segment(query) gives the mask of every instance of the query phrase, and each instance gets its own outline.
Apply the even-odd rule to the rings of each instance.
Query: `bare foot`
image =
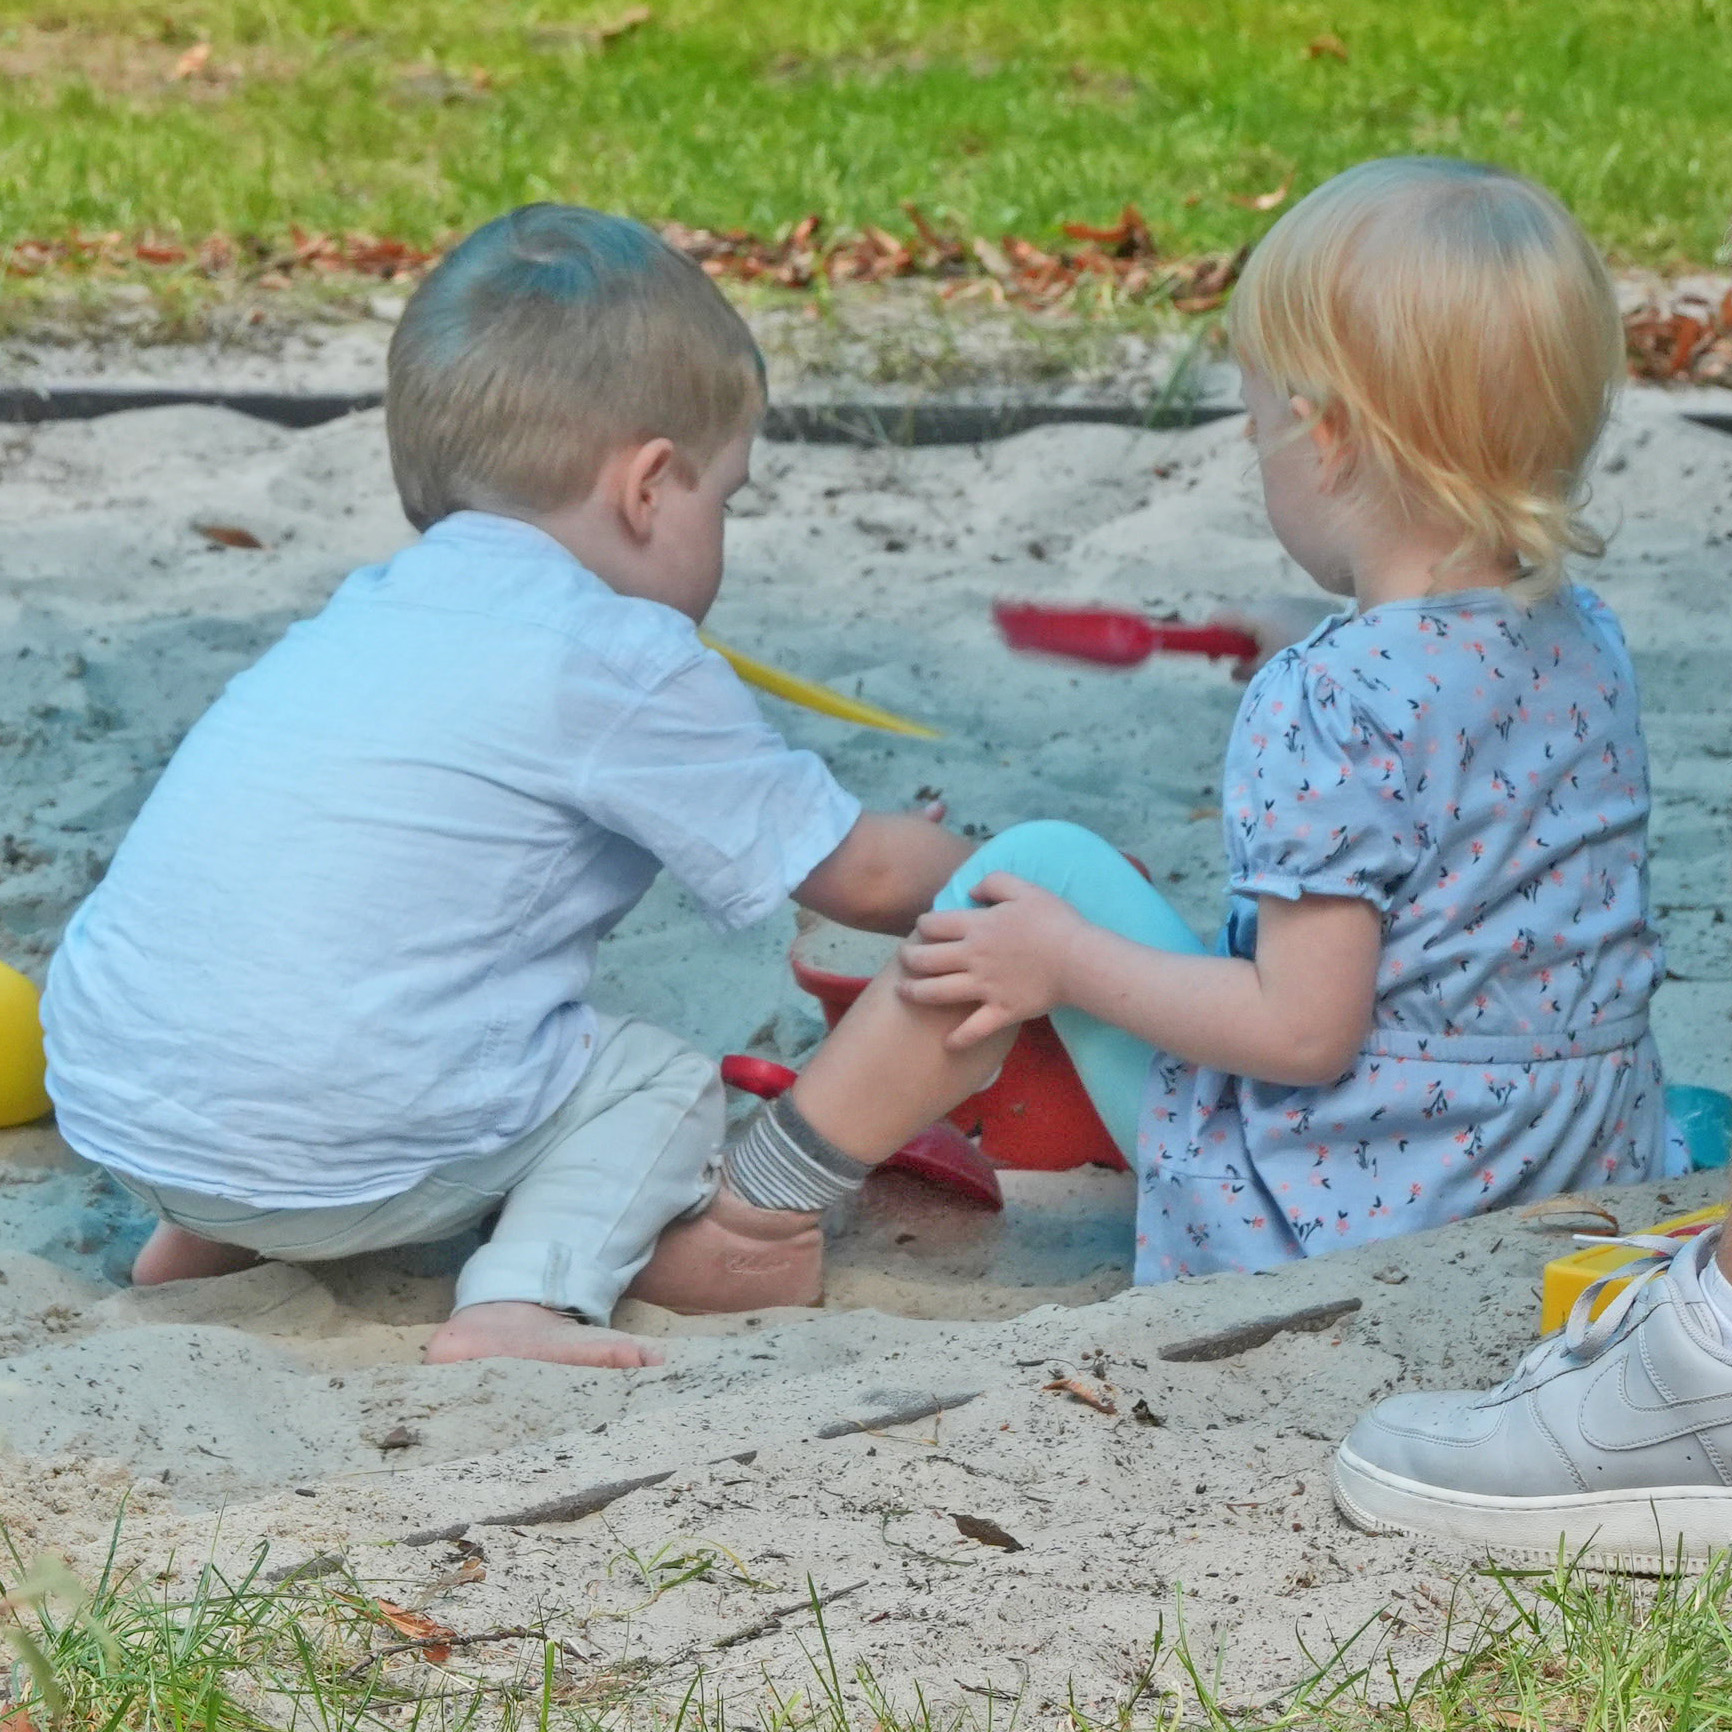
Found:
[[[734,1313],[783,1306],[816,1306],[822,1302],[824,1239],[818,1212],[761,1209],[748,1203],[723,1184],[703,1215],[665,1228],[650,1261],[627,1290],[627,1296],[686,1314]]]
[[[630,1369],[663,1364],[665,1356],[658,1350],[623,1333],[588,1325],[576,1318],[533,1303],[504,1301],[473,1304],[459,1309],[432,1337],[425,1352],[426,1363],[444,1363],[496,1357],[506,1357],[601,1368]]]
[[[205,1239],[164,1221],[159,1221],[134,1263],[131,1280],[135,1286],[152,1286],[180,1280],[212,1278],[239,1272],[259,1263],[259,1255],[251,1250]]]

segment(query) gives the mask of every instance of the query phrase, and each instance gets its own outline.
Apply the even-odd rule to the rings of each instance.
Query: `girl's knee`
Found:
[[[951,880],[934,904],[938,909],[972,907],[972,888],[992,873],[1002,871],[1063,895],[1079,874],[1125,867],[1124,856],[1101,836],[1077,824],[1061,820],[1035,820],[1018,824],[983,843]]]

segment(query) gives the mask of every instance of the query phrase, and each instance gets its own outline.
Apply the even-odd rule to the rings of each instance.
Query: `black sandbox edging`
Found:
[[[864,446],[909,446],[979,444],[1048,425],[1087,424],[1170,430],[1200,426],[1242,412],[1235,406],[1218,403],[1070,403],[1033,401],[1010,403],[925,402],[902,404],[863,401],[772,405],[765,416],[762,436],[773,441]],[[288,428],[305,429],[381,405],[382,393],[303,393],[138,386],[0,387],[0,426],[94,419],[123,411],[189,405],[225,408]],[[1682,411],[1683,418],[1732,436],[1732,411]]]
[[[1051,424],[1099,424],[1174,430],[1206,423],[1240,412],[1230,405],[1022,403],[1000,404],[838,402],[821,404],[777,404],[768,409],[762,434],[773,441],[862,445],[935,445],[980,443]],[[310,428],[381,404],[381,393],[289,393],[173,387],[0,386],[0,424],[20,425],[90,419],[125,411],[187,405],[223,407],[288,428]]]

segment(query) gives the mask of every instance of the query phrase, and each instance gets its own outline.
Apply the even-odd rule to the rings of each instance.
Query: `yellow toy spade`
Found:
[[[742,680],[781,698],[820,713],[860,725],[918,738],[933,739],[942,737],[939,731],[858,699],[851,698],[819,682],[785,672],[733,650],[706,632],[699,632],[704,644],[727,660]]]
[[[44,1087],[45,1063],[37,990],[31,980],[0,962],[0,1127],[16,1126],[44,1116],[52,1105]]]

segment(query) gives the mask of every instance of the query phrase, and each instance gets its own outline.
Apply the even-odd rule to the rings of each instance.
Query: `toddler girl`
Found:
[[[803,1149],[833,1173],[878,1162],[993,1075],[1022,1021],[1050,1012],[1088,1090],[1140,1180],[1137,1280],[1260,1268],[1563,1191],[1661,1176],[1665,1147],[1661,1073],[1646,1013],[1663,966],[1646,887],[1647,766],[1631,666],[1612,614],[1562,575],[1564,556],[1602,551],[1580,519],[1584,470],[1623,368],[1620,321],[1604,266],[1568,213],[1535,184],[1495,169],[1445,160],[1393,159],[1356,167],[1305,198],[1256,249],[1229,318],[1272,528],[1291,556],[1347,607],[1272,660],[1249,685],[1228,746],[1222,796],[1232,899],[1220,943],[1208,954],[1150,886],[1105,842],[1068,824],[1020,825],[979,849],[790,1092],[729,1150],[729,1172],[752,1174]]]

